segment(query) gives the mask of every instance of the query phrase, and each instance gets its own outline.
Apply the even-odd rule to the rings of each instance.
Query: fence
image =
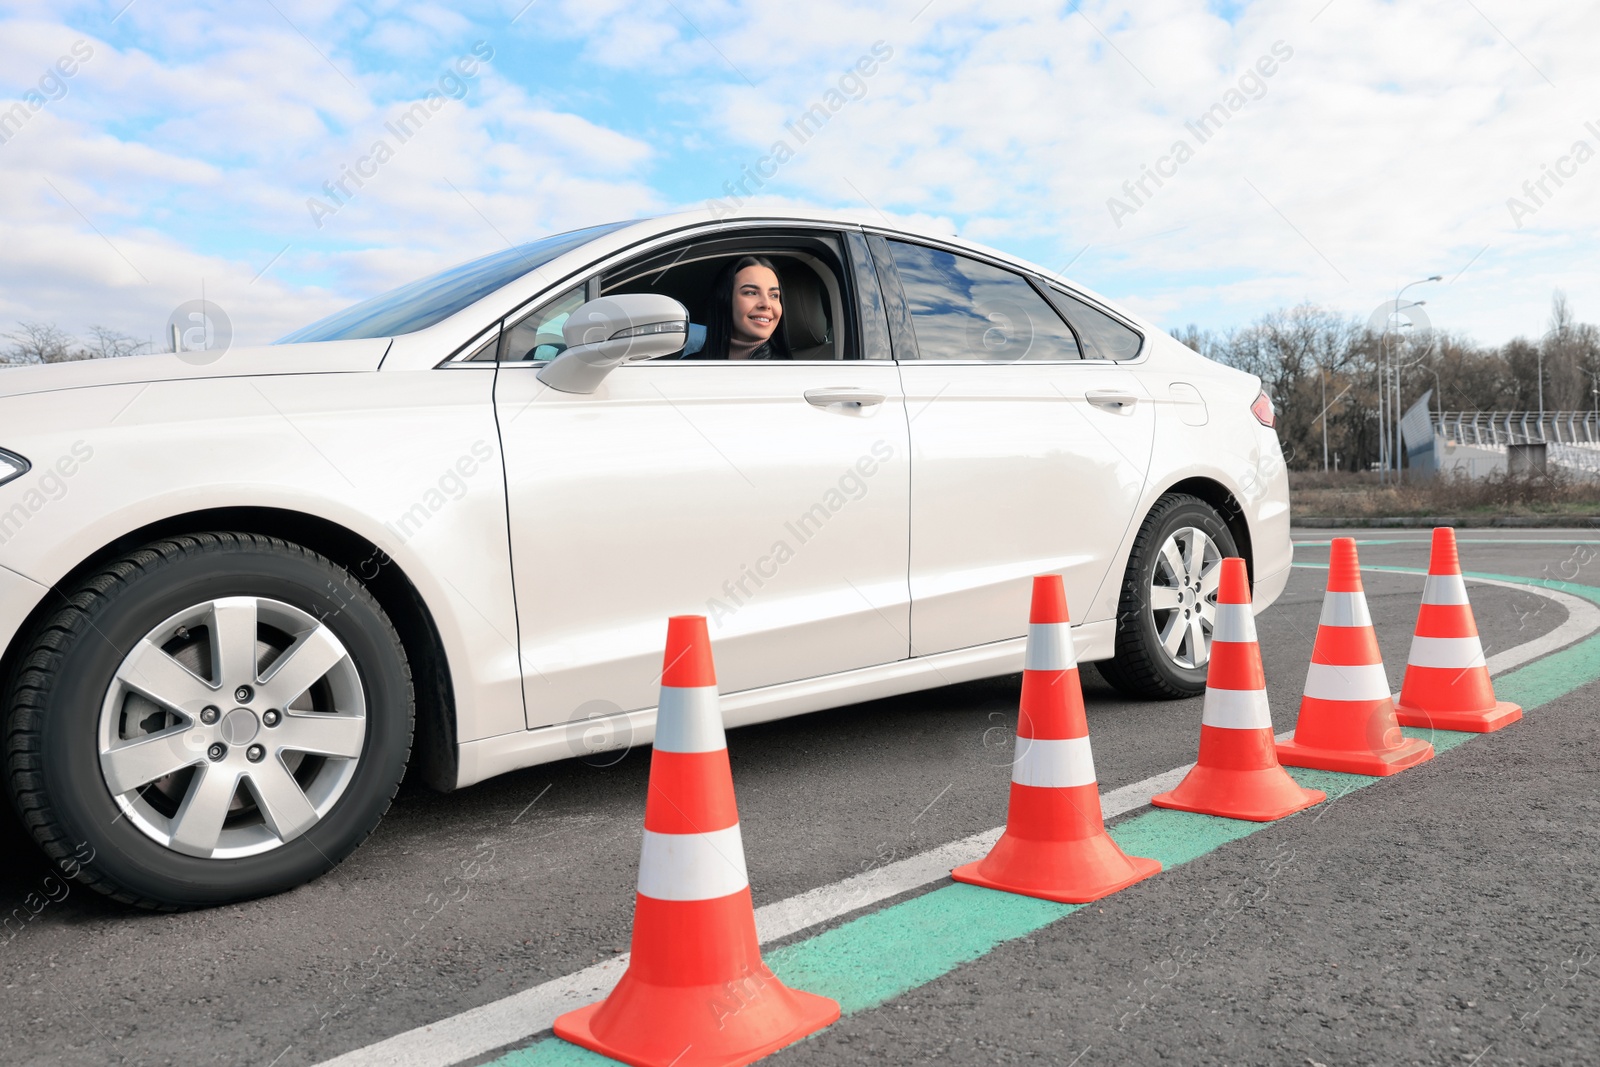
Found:
[[[1446,443],[1499,449],[1511,444],[1546,443],[1554,445],[1600,446],[1600,415],[1595,412],[1568,411],[1546,412],[1541,416],[1538,412],[1480,412],[1437,412],[1432,416],[1436,435],[1442,436]]]
[[[1512,445],[1544,444],[1549,462],[1589,477],[1600,477],[1600,413],[1577,411],[1531,412],[1478,412],[1431,413],[1435,436],[1446,446],[1463,446],[1503,453]]]

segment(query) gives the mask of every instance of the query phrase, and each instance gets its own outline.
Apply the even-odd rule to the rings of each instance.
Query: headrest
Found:
[[[784,295],[783,310],[789,344],[792,351],[799,351],[828,343],[828,323],[824,307],[827,297],[819,280],[811,268],[800,264],[786,264],[781,281]]]

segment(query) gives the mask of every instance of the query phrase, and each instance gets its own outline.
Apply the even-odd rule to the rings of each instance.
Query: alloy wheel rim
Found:
[[[1149,605],[1158,641],[1169,660],[1181,668],[1200,669],[1208,664],[1222,554],[1215,541],[1202,529],[1186,527],[1175,531],[1166,539],[1157,555],[1151,579]]]
[[[99,716],[98,753],[103,782],[126,819],[146,836],[172,851],[201,858],[234,859],[272,851],[304,835],[331,811],[356,774],[369,727],[365,695],[353,658],[333,630],[302,610],[276,599],[244,596],[214,599],[180,611],[150,630],[124,657],[107,690]]]

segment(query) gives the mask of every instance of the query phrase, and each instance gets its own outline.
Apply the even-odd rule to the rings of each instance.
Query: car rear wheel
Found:
[[[1143,698],[1170,699],[1195,696],[1204,691],[1221,560],[1239,551],[1223,517],[1208,503],[1188,494],[1170,494],[1160,499],[1146,518],[1132,548],[1122,584],[1114,658],[1097,664],[1101,673],[1119,692]]]
[[[257,535],[218,533],[173,537],[133,552],[83,581],[39,630],[12,684],[6,750],[9,787],[22,819],[48,855],[89,885],[122,901],[163,909],[219,904],[282,891],[321,875],[355,849],[376,827],[399,785],[410,751],[414,706],[409,664],[396,632],[377,601],[343,569],[298,545]]]

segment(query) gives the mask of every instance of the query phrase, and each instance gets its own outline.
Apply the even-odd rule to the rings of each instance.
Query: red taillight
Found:
[[[1263,391],[1258,396],[1251,406],[1251,411],[1255,418],[1264,426],[1268,428],[1273,428],[1275,424],[1275,410],[1271,398]]]

